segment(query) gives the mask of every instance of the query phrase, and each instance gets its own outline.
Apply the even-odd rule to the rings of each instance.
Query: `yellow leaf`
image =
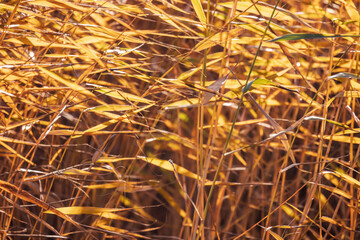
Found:
[[[55,214],[60,217],[77,227],[79,229],[85,231],[85,229],[78,223],[71,218],[65,214],[59,211],[55,208],[43,201],[35,197],[26,191],[23,190],[14,185],[4,181],[0,180],[0,189],[1,189],[23,200],[34,204],[42,208],[47,210],[47,212],[52,212],[50,213]]]
[[[161,188],[158,188],[156,189],[167,201],[178,213],[182,218],[184,218],[187,224],[192,224],[192,222],[190,218],[186,216],[186,212],[178,205],[177,201],[175,201],[173,197],[168,192]]]
[[[102,217],[110,219],[126,221],[136,223],[138,222],[121,216],[114,213],[115,212],[129,211],[131,209],[121,208],[123,209],[115,208],[109,208],[89,207],[88,206],[82,207],[74,206],[72,207],[66,207],[56,208],[56,210],[64,214],[69,215],[80,215],[85,214],[94,215],[98,215]],[[45,211],[45,213],[51,214],[55,214],[53,212],[49,211]]]
[[[279,235],[274,232],[270,230],[267,231],[273,236],[271,237],[273,237],[277,240],[283,240],[283,238],[279,236]]]
[[[110,208],[89,207],[80,207],[74,206],[72,207],[65,207],[55,208],[59,211],[65,214],[71,215],[90,214],[97,214],[107,212],[117,212],[124,211],[124,209]],[[54,214],[53,212],[49,211],[45,211],[45,213]]]
[[[132,192],[143,191],[153,189],[153,187],[152,186],[148,186],[138,185],[141,183],[135,182],[116,181],[114,182],[107,183],[101,184],[96,184],[84,186],[85,187],[91,189],[107,189],[116,188],[120,191],[125,192]]]
[[[77,40],[76,42],[79,44],[91,44],[101,42],[106,42],[115,40],[113,38],[109,36],[110,37],[103,37],[91,35],[92,36],[86,36],[82,38]]]
[[[138,158],[147,162],[154,165],[166,170],[173,172],[174,170],[173,166],[172,165],[169,161],[165,160],[160,160],[162,159],[148,157],[138,156]],[[201,177],[194,173],[193,173],[186,169],[174,163],[175,170],[176,170],[178,174],[181,174],[188,177],[195,179],[201,179]]]
[[[202,70],[202,65],[198,67],[185,72],[180,75],[177,80],[183,81],[186,80],[199,71]],[[214,64],[220,61],[222,59],[220,58],[213,60],[206,63],[206,67],[209,67]]]
[[[41,71],[50,77],[64,85],[70,88],[75,91],[85,95],[94,99],[97,99],[97,97],[91,92],[79,85],[73,82],[66,80],[60,76],[55,73],[48,70],[44,68],[40,67],[38,67]]]
[[[331,187],[326,185],[322,185],[321,188],[325,189],[331,192],[331,193],[339,195],[344,197],[348,199],[352,199],[353,197],[352,195],[344,191],[337,188]]]
[[[285,204],[281,206],[281,209],[290,217],[297,221],[301,220],[300,219],[298,215],[297,215],[295,210],[291,208],[287,205],[285,205]]]
[[[96,132],[105,128],[120,121],[124,121],[124,123],[127,119],[127,123],[128,122],[127,117],[128,117],[130,113],[129,114],[123,115],[118,118],[109,120],[109,121],[104,122],[97,125],[91,128],[90,128],[83,132],[84,134],[88,134],[91,133]],[[140,108],[132,112],[134,114],[142,111],[153,106],[153,103],[142,108]],[[132,124],[136,124],[138,122],[134,121],[131,121]],[[73,136],[76,137],[80,137],[78,136]],[[140,122],[139,124],[141,125]]]
[[[199,99],[197,98],[189,98],[191,99],[187,99],[174,102],[169,104],[165,106],[165,109],[169,109],[182,108],[191,107],[191,106],[199,104]]]
[[[1,145],[15,155],[21,159],[32,165],[36,165],[33,162],[28,159],[24,157],[15,150],[5,143],[0,140],[0,145]]]
[[[227,40],[237,37],[241,31],[243,31],[244,30],[240,28],[236,28],[234,29],[233,29],[228,32],[221,32],[217,33],[210,37],[205,39],[198,43],[195,47],[195,51],[200,51],[211,47],[219,44],[220,45],[221,45]]]
[[[360,83],[359,83],[355,80],[351,79],[350,81],[351,85],[354,90],[358,90],[359,92],[360,88]]]
[[[118,99],[123,100],[136,102],[149,103],[154,103],[154,101],[140,97],[135,95],[118,90],[110,89],[106,88],[103,88],[95,90],[107,96]]]
[[[138,239],[151,239],[149,238],[135,233],[129,232],[129,230],[117,228],[117,227],[110,226],[101,222],[102,221],[98,221],[96,224],[96,226],[97,226],[106,230],[107,230],[118,233],[135,237]]]
[[[97,112],[108,111],[121,111],[134,110],[134,106],[127,105],[109,104],[107,105],[101,105],[87,109],[87,111]]]
[[[203,25],[206,25],[207,24],[206,19],[203,8],[201,2],[201,0],[191,0],[193,6],[196,14],[198,18]]]
[[[330,140],[328,139],[332,139],[334,141],[347,143],[351,143],[352,142],[354,144],[360,144],[360,138],[358,137],[341,136],[339,135],[327,135],[322,137],[324,138],[322,139]],[[319,137],[321,136],[316,136],[315,134],[315,137]]]
[[[91,175],[91,173],[87,171],[79,169],[73,168],[66,170],[62,172],[63,174],[72,175]]]
[[[360,182],[347,174],[346,174],[343,172],[339,170],[336,170],[336,171],[332,173],[336,175],[337,175],[337,176],[342,178],[347,182],[352,185],[354,185],[358,188],[360,188]]]
[[[23,44],[30,45],[40,47],[47,47],[51,45],[51,47],[64,48],[77,49],[78,47],[72,45],[66,44],[53,43],[44,41],[38,38],[32,37],[23,37],[19,38],[10,38],[3,41],[9,42],[20,45],[25,45]]]
[[[126,157],[124,158],[108,157],[102,157],[98,159],[97,162],[102,162],[111,163],[121,161],[131,160],[135,160],[137,158],[128,157],[127,159]]]
[[[167,14],[167,13],[157,6],[151,3],[151,1],[146,1],[146,5],[147,9],[148,10],[152,12],[157,15],[167,23],[172,26],[176,28],[181,31],[183,31],[179,25],[179,24],[176,20],[175,22],[175,17],[171,15]]]
[[[157,220],[151,216],[151,215],[144,211],[144,208],[139,206],[135,204],[134,203],[134,202],[127,198],[122,194],[119,196],[119,200],[126,206],[131,207],[136,211],[146,218],[150,220],[155,222]]]
[[[47,7],[59,9],[59,8],[63,8],[69,10],[71,9],[72,10],[83,12],[87,12],[91,11],[91,8],[83,7],[80,6],[70,2],[61,0],[62,1],[55,0],[51,0],[53,1],[31,1],[30,4]]]
[[[312,100],[313,99],[306,94],[307,93],[301,92],[299,94],[302,99],[313,106],[319,109],[323,109],[323,106],[317,102]]]
[[[341,2],[345,3],[345,8],[351,19],[352,20],[353,20],[355,24],[359,24],[360,18],[359,14],[359,10],[356,7],[353,1],[351,0],[346,0],[348,1],[343,1]]]
[[[352,229],[347,226],[345,226],[345,225],[338,222],[332,218],[325,216],[321,216],[321,220],[328,222],[332,224],[340,226],[350,231],[354,230]]]
[[[235,126],[248,126],[252,124],[257,124],[262,122],[266,122],[267,120],[266,118],[263,118],[259,119],[253,119],[241,121],[235,123]],[[221,127],[226,126],[230,127],[233,124],[230,122],[228,123],[222,123],[217,125],[217,127]],[[204,129],[212,127],[211,125],[206,125],[203,127]]]

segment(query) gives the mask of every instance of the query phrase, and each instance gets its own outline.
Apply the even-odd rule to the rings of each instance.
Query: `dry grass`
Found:
[[[150,1],[112,0],[106,1],[15,0],[1,2],[0,96],[1,102],[0,230],[2,239],[224,239],[360,239],[358,223],[359,203],[359,113],[359,63],[358,36],[360,32],[359,2],[355,1],[230,1]],[[271,40],[289,34],[291,38]]]

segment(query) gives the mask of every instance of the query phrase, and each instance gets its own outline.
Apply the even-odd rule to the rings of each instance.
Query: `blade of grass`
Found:
[[[80,224],[65,214],[57,210],[57,209],[35,197],[29,193],[21,189],[14,185],[4,181],[0,180],[0,189],[1,189],[25,201],[35,204],[41,208],[52,212],[58,216],[62,218],[76,227],[80,230],[85,231],[86,231]]]
[[[207,24],[206,19],[203,8],[201,2],[201,0],[191,0],[193,6],[196,14],[202,25],[203,24],[205,26]]]
[[[204,210],[203,219],[206,220],[207,213],[210,205],[210,201],[215,187],[215,182],[216,182],[220,172],[220,170],[222,167],[225,156],[224,154],[226,153],[232,134],[236,121],[238,115],[240,111],[240,108],[242,104],[244,96],[244,93],[242,93],[240,99],[239,104],[238,102],[236,113],[235,113],[233,122],[229,133],[224,147],[224,151],[221,156],[219,163],[217,167],[215,175],[213,179],[213,183],[210,189]],[[265,29],[265,33],[262,36],[262,38],[258,47],[250,68],[245,85],[247,85],[249,81],[251,74],[256,62],[256,59],[259,54],[264,37],[265,38],[266,34],[276,10],[277,7],[280,1],[281,0],[277,0],[269,20],[267,24]],[[204,226],[204,221],[203,221],[200,227],[201,230]],[[201,238],[198,234],[197,239]]]
[[[270,42],[288,41],[295,40],[315,39],[336,38],[357,37],[360,37],[360,35],[329,35],[310,33],[299,33],[295,34],[289,34],[278,37],[269,41]]]

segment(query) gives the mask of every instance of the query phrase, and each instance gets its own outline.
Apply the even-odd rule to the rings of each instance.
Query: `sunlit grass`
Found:
[[[358,225],[359,181],[359,90],[358,39],[360,35],[360,17],[356,1],[281,1],[275,10],[276,1],[259,2],[247,1],[84,1],[7,1],[0,4],[1,43],[0,54],[0,95],[1,99],[0,120],[1,191],[0,232],[2,239],[68,238],[73,239],[300,239],[356,239],[360,237]]]

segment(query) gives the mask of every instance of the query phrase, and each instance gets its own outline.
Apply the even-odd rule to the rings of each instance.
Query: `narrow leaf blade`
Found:
[[[206,25],[206,19],[203,8],[201,4],[201,1],[199,0],[191,0],[193,6],[196,14],[198,18],[203,25]]]
[[[278,37],[271,40],[268,42],[276,42],[283,41],[298,40],[313,39],[332,38],[353,37],[360,37],[360,35],[328,35],[309,33],[299,33],[297,34],[289,34]]]

